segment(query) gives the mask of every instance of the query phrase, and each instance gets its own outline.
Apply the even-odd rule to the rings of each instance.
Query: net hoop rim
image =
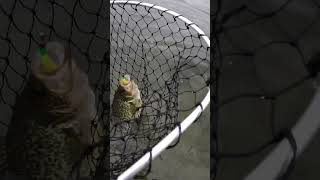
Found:
[[[200,28],[194,23],[180,14],[168,9],[161,6],[155,5],[150,3],[146,3],[137,1],[129,1],[117,0],[113,0],[115,1],[110,1],[110,3],[111,5],[116,4],[127,4],[140,6],[144,6],[156,9],[161,11],[164,13],[166,13],[178,18],[179,19],[186,23],[187,25],[191,27],[196,31],[197,31],[198,35],[200,35],[206,43],[209,48],[210,48],[210,40]]]
[[[320,98],[320,89],[319,85],[318,85],[312,99],[310,103],[300,118],[296,123],[290,130],[295,141],[297,146],[296,153],[296,158],[295,153],[288,139],[283,139],[265,156],[263,160],[258,163],[256,167],[251,170],[244,178],[244,180],[255,180],[263,177],[266,179],[276,179],[280,177],[285,173],[290,164],[290,160],[296,160],[307,147],[311,142],[314,137],[320,128],[319,114]]]
[[[164,151],[172,143],[189,127],[194,123],[206,108],[210,102],[210,88],[211,87],[207,86],[208,91],[204,98],[198,106],[196,106],[194,110],[180,123],[180,127],[178,126],[175,128],[165,137],[152,148],[150,152],[148,152],[132,165],[124,172],[116,180],[125,180],[133,178],[137,174],[145,167],[150,163],[150,159],[154,159]],[[171,15],[179,19],[185,23],[190,27],[195,30],[198,34],[206,43],[209,49],[210,47],[210,40],[200,28],[194,23],[188,19],[181,15],[173,11],[163,7],[149,3],[140,2],[136,1],[113,0],[115,1],[110,1],[110,5],[117,4],[127,4],[132,5],[143,6],[157,9],[158,10]]]

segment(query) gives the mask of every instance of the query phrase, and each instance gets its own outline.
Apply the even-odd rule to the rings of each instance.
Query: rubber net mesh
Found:
[[[99,174],[110,175],[113,180],[146,153],[157,143],[176,127],[201,101],[208,91],[207,84],[210,75],[209,66],[209,47],[200,35],[189,25],[170,14],[145,6],[125,4],[111,4],[110,12],[106,9],[108,1],[88,1],[76,0],[68,1],[52,0],[48,1],[28,0],[0,1],[0,92],[1,136],[6,136],[7,127],[14,112],[15,100],[22,92],[29,79],[31,58],[38,47],[40,42],[40,32],[47,34],[50,40],[58,41],[70,46],[74,57],[82,70],[88,74],[89,80],[96,97],[96,106],[98,113],[98,121],[103,122],[105,128],[109,129],[110,138],[106,137],[105,148],[109,148],[110,141],[110,154],[105,151],[100,158],[93,156],[98,160],[105,160],[111,164],[91,163],[92,176],[94,176],[94,170],[99,165]],[[125,121],[110,117],[110,105],[117,87],[119,77],[125,74],[129,74],[139,87],[144,105],[140,118],[132,121]],[[107,43],[111,44],[110,62],[107,56]],[[106,24],[110,15],[110,27]],[[109,81],[111,94],[107,92]],[[94,121],[91,130],[95,131]],[[110,30],[110,36],[106,31]]]
[[[216,61],[212,61],[213,84],[211,89],[214,103],[212,121],[213,125],[211,146],[212,154],[212,179],[241,179],[245,177],[264,159],[280,140],[287,138],[286,134],[297,121],[312,98],[314,88],[312,79],[318,71],[311,57],[318,57],[318,52],[319,12],[320,4],[316,1],[298,1],[290,0],[249,2],[241,1],[217,0],[213,2],[212,26],[213,56]],[[294,158],[287,169],[283,169],[283,176],[279,179],[287,179],[295,164]],[[296,149],[292,146],[294,153]]]

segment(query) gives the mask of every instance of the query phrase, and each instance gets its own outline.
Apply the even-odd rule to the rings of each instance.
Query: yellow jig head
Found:
[[[124,86],[128,85],[130,82],[130,75],[126,75],[120,79],[120,84]]]

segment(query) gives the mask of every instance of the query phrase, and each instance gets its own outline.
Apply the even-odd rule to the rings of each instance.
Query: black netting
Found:
[[[1,137],[5,136],[7,132],[7,127],[15,111],[15,100],[23,91],[28,84],[31,70],[30,69],[31,61],[35,53],[41,42],[40,37],[41,32],[47,35],[50,41],[57,41],[71,48],[73,57],[82,70],[88,74],[89,80],[96,97],[96,105],[98,112],[99,120],[106,119],[109,110],[106,107],[103,98],[109,95],[106,90],[107,79],[110,77],[105,73],[108,66],[106,55],[107,53],[107,45],[109,41],[108,26],[109,16],[108,5],[109,1],[97,1],[91,2],[79,0],[69,1],[52,0],[48,1],[28,0],[0,1],[0,74],[0,114],[1,126],[0,131]],[[90,164],[91,170],[95,166],[96,162]],[[94,122],[91,127],[95,127]],[[4,179],[1,175],[0,179]]]
[[[15,99],[21,94],[29,79],[31,58],[40,44],[40,32],[47,34],[50,40],[57,41],[70,46],[74,57],[82,70],[88,74],[89,80],[96,97],[96,106],[98,113],[98,121],[103,122],[105,129],[110,129],[110,156],[108,150],[108,141],[104,145],[99,157],[89,149],[88,153],[100,162],[89,160],[91,171],[99,166],[96,177],[101,174],[110,175],[113,180],[146,153],[184,119],[201,102],[208,91],[207,84],[210,76],[209,65],[210,49],[203,38],[204,34],[199,34],[191,25],[183,21],[178,17],[151,7],[125,3],[110,5],[110,27],[108,27],[108,17],[107,1],[96,1],[92,2],[79,0],[68,1],[52,0],[48,1],[28,0],[0,1],[0,100],[1,127],[0,136],[6,136],[7,127],[14,112],[15,106]],[[139,119],[128,121],[122,121],[113,117],[109,118],[110,108],[114,93],[118,85],[118,78],[124,74],[130,74],[139,87],[142,96],[143,104],[142,114]],[[107,46],[109,42],[111,46],[110,62],[107,56]],[[92,123],[91,130],[95,132],[95,123]],[[108,92],[108,84],[110,79],[110,95]],[[104,164],[104,159],[107,163],[110,159],[110,164]],[[110,37],[107,33],[110,29]]]
[[[313,0],[307,1],[284,0],[278,1],[239,1],[217,0],[213,2],[211,33],[213,45],[213,56],[216,61],[212,61],[212,74],[213,83],[211,87],[214,106],[212,108],[212,130],[211,134],[212,166],[212,179],[242,179],[251,172],[275,146],[282,138],[287,138],[292,146],[293,151],[297,151],[289,130],[299,118],[312,98],[314,90],[314,78],[319,70],[318,40],[319,26],[319,3]],[[284,175],[279,179],[287,179],[294,166],[295,158],[288,169],[283,169]]]

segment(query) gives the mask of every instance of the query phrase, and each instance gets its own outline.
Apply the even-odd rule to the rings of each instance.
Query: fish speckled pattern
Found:
[[[9,125],[8,132],[6,138],[6,151],[9,172],[21,176],[34,180],[68,180],[75,176],[76,169],[72,169],[76,164],[80,169],[79,174],[81,178],[85,178],[89,176],[90,170],[94,170],[89,168],[86,159],[79,164],[81,157],[90,146],[99,141],[98,134],[91,134],[91,123],[96,120],[95,96],[89,85],[88,78],[86,74],[80,70],[70,55],[70,52],[60,57],[65,59],[62,65],[56,73],[52,75],[45,75],[40,73],[39,66],[40,59],[36,56],[32,63],[32,73],[29,81],[21,94],[17,97],[13,117]],[[60,44],[55,42],[49,44],[48,52],[60,54],[66,53],[65,48]],[[99,134],[102,135],[101,124],[97,123]]]
[[[67,176],[70,175],[74,162],[79,160],[86,147],[80,140],[79,132],[77,129],[79,125],[73,124],[74,125],[69,124],[77,122],[69,122],[68,119],[72,119],[73,115],[72,113],[67,116],[61,116],[61,114],[50,114],[42,113],[36,114],[36,113],[28,115],[24,112],[18,111],[19,115],[14,116],[13,122],[10,125],[7,138],[7,147],[9,171],[19,175],[27,177],[33,180],[62,180],[67,179]],[[52,103],[57,106],[59,104],[63,105],[63,100],[53,96],[50,98]],[[39,99],[42,96],[38,96],[38,99],[33,99],[36,102],[43,102],[43,99]],[[26,121],[21,121],[22,115],[26,115]],[[17,130],[21,128],[25,129],[17,133]],[[41,121],[46,116],[46,121]],[[38,107],[34,103],[32,107]],[[21,122],[21,126],[15,124]],[[20,100],[18,105],[21,105]]]
[[[76,149],[84,149],[81,144],[79,139],[75,133],[72,129],[67,129],[56,127],[48,127],[48,128],[37,125],[35,125],[30,132],[29,137],[26,142],[26,150],[27,148],[25,163],[29,165],[25,170],[31,175],[32,179],[39,180],[43,179],[50,180],[66,179],[66,175],[71,174],[72,169],[74,162],[80,159],[82,152]],[[37,159],[31,157],[37,157],[40,159],[42,159],[40,164]],[[70,152],[75,152],[72,154],[68,153]],[[52,149],[49,152],[48,149]]]

